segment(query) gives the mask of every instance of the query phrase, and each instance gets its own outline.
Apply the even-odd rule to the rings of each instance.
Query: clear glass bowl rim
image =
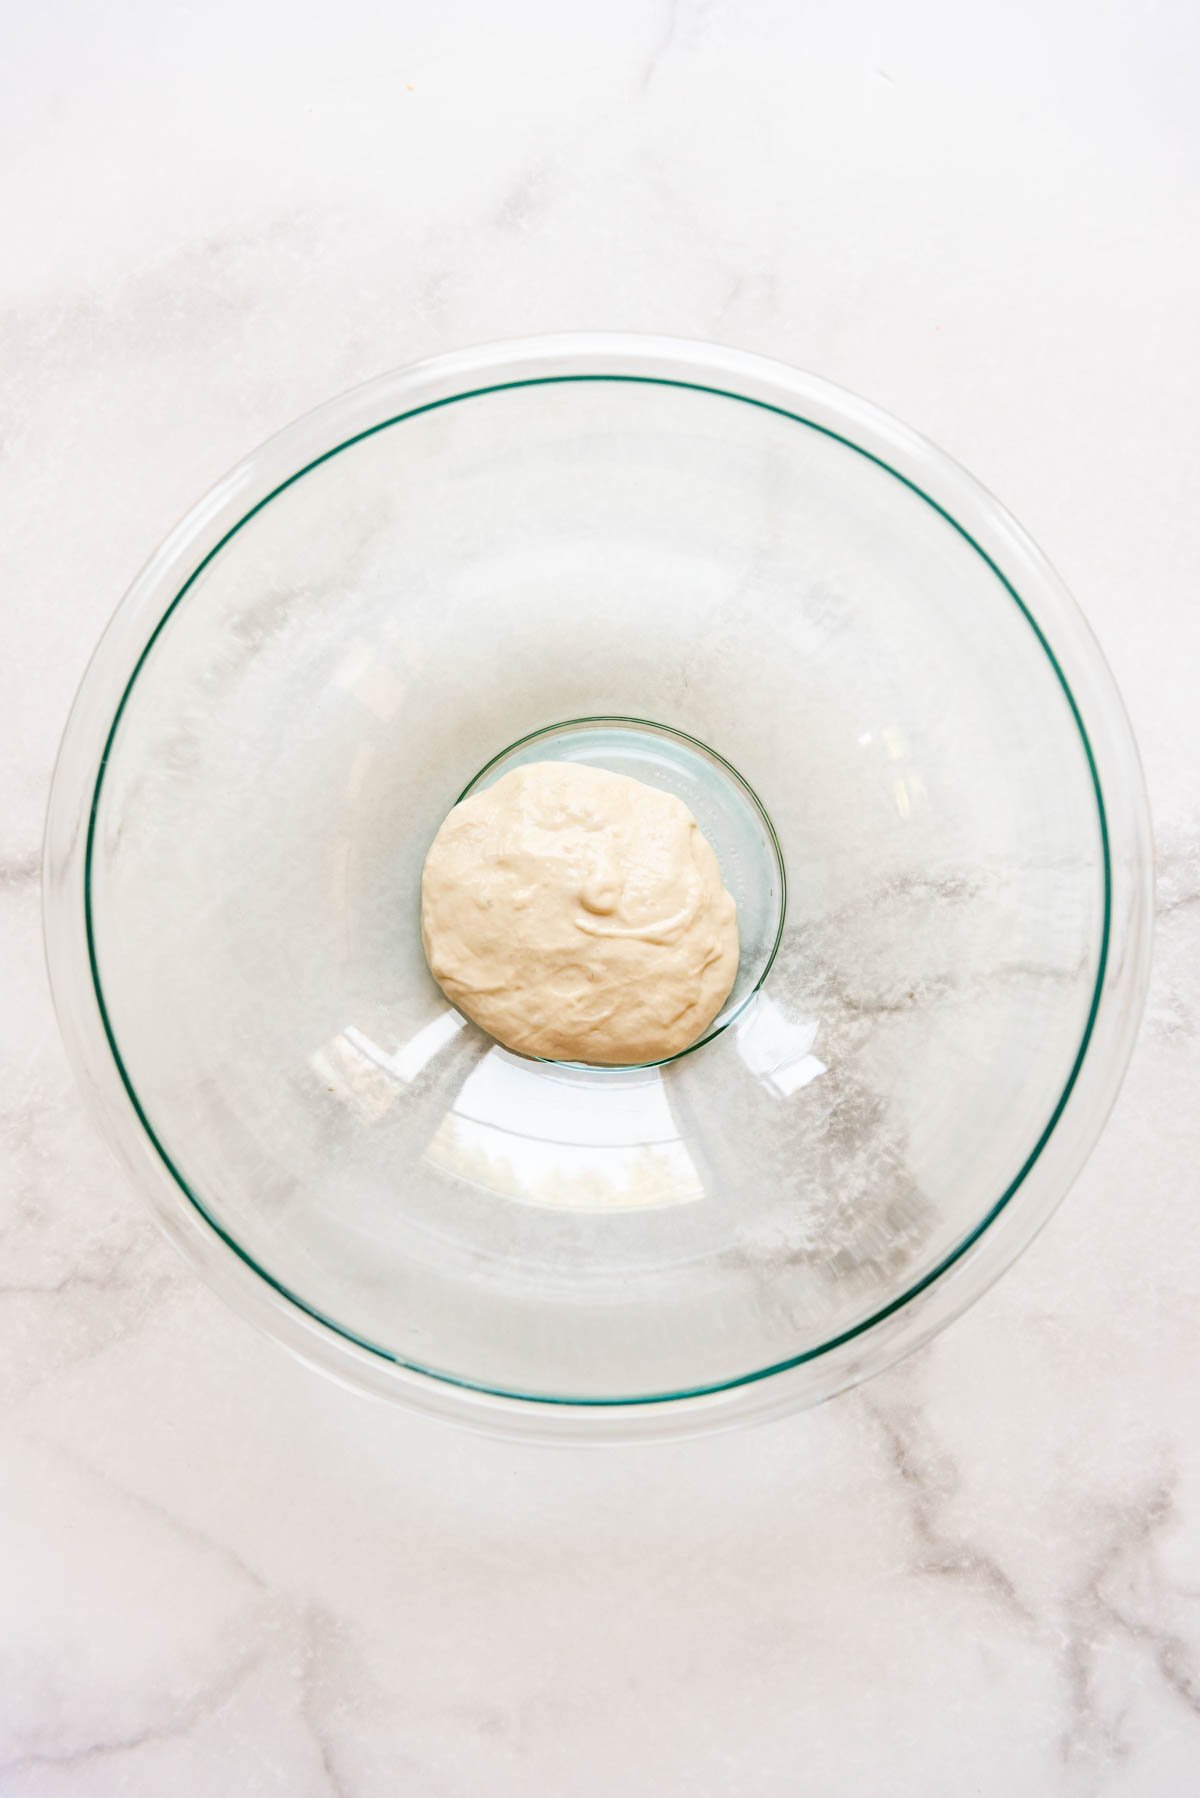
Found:
[[[612,334],[585,334],[494,343],[410,366],[353,389],[294,422],[241,462],[187,514],[132,584],[89,663],[64,733],[51,790],[44,854],[44,918],[47,959],[56,1009],[73,1067],[107,1137],[169,1235],[227,1301],[307,1360],[354,1386],[388,1394],[429,1412],[490,1430],[583,1441],[685,1435],[816,1402],[896,1361],[960,1313],[1003,1272],[1057,1206],[1099,1134],[1124,1074],[1145,999],[1152,937],[1152,858],[1148,806],[1132,731],[1101,653],[1067,591],[1039,550],[999,503],[951,458],[876,407],[811,374],[747,353],[681,340]],[[580,1400],[504,1391],[397,1360],[316,1312],[276,1282],[213,1219],[159,1144],[124,1068],[104,1007],[88,905],[90,853],[104,767],[125,701],[163,623],[217,550],[277,493],[353,442],[426,411],[502,389],[589,380],[684,387],[760,407],[841,440],[903,482],[949,521],[990,565],[1026,617],[1063,686],[1092,771],[1105,876],[1104,927],[1091,1008],[1072,1074],[1038,1142],[1005,1192],[950,1254],[913,1286],[830,1342],[715,1385],[667,1394]]]

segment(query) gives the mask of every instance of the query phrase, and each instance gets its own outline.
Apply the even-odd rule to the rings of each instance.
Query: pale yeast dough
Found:
[[[537,763],[518,768],[452,809],[436,835],[424,866],[421,932],[432,974],[456,1006],[509,1048],[535,1057],[609,1065],[656,1061],[689,1046],[715,1018],[731,989],[740,959],[735,902],[724,887],[718,860],[684,801],[630,778],[581,764]]]

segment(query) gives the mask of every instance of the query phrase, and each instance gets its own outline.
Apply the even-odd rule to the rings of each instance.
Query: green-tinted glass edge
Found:
[[[1112,913],[1112,875],[1107,813],[1093,749],[1070,684],[1037,620],[1000,567],[956,518],[912,480],[860,444],[829,427],[770,402],[708,384],[656,376],[582,373],[525,378],[474,388],[417,406],[359,431],[295,471],[246,512],[205,555],[164,611],[139,655],[116,708],[101,755],[89,813],[84,862],[84,909],[88,960],[101,1021],[117,1071],[144,1132],[176,1185],[209,1227],[267,1285],[311,1319],[361,1349],[414,1374],[501,1400],[569,1407],[602,1408],[645,1405],[711,1396],[770,1378],[831,1353],[885,1321],[928,1289],[964,1256],[1003,1211],[1040,1157],[1076,1085],[1094,1031],[1109,954]],[[1047,658],[1062,689],[1082,743],[1096,801],[1103,865],[1103,917],[1095,983],[1081,1041],[1064,1088],[1033,1148],[1002,1195],[960,1243],[900,1296],[825,1342],[770,1365],[728,1379],[666,1392],[613,1397],[549,1395],[495,1387],[407,1360],[366,1339],[307,1302],[262,1267],[214,1217],[177,1168],[151,1124],[124,1063],[111,1024],[99,974],[92,907],[92,862],[99,805],[104,776],[119,725],[131,692],[164,626],[207,566],[250,520],[301,478],[350,447],[400,423],[463,401],[524,387],[601,382],[669,387],[736,401],[793,421],[844,445],[899,481],[948,523],[991,570],[1024,616]]]

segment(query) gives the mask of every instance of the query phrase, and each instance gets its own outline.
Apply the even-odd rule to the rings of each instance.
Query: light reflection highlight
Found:
[[[522,1060],[495,1046],[473,1069],[427,1147],[426,1158],[435,1165],[498,1194],[525,1203],[575,1209],[637,1209],[693,1202],[704,1196],[704,1184],[674,1121],[660,1071],[574,1073]]]
[[[449,1008],[422,1026],[399,1049],[387,1051],[357,1026],[349,1025],[312,1057],[313,1072],[364,1122],[377,1123],[400,1101],[430,1108],[424,1158],[428,1164],[496,1195],[525,1204],[576,1210],[629,1210],[693,1203],[706,1196],[705,1178],[689,1150],[670,1103],[671,1079],[687,1077],[687,1069],[589,1070],[528,1061],[494,1044],[474,1063],[452,1096],[426,1083],[413,1092],[418,1077],[468,1026],[462,1015]],[[813,1052],[819,1026],[815,1019],[790,1020],[771,997],[761,992],[729,1031],[741,1065],[776,1098],[788,1099],[828,1070]]]
[[[812,1053],[819,1029],[818,1020],[790,1021],[766,993],[760,993],[734,1025],[736,1046],[743,1062],[752,1073],[778,1097],[789,1097],[828,1071],[827,1065]]]

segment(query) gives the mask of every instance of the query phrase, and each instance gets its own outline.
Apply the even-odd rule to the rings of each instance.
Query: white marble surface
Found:
[[[4,967],[0,1251],[0,1790],[6,1798],[598,1794],[1092,1794],[1176,1798],[1200,1790],[1200,1175],[1200,757],[1195,746],[1200,564],[1200,266],[1193,225],[1200,147],[1193,92],[1200,25],[1183,0],[957,6],[628,0],[586,10],[548,3],[158,5],[8,7],[0,82],[4,238],[0,910]],[[135,569],[189,502],[247,448],[321,398],[393,364],[485,337],[579,327],[632,328],[721,339],[807,365],[881,402],[957,455],[1024,519],[1080,597],[1122,683],[1143,747],[1160,844],[1160,930],[1149,1014],[1122,1098],[1088,1169],[1050,1227],[994,1292],[930,1348],[859,1394],[756,1432],[658,1449],[553,1452],[462,1437],[326,1384],[227,1314],[161,1241],[85,1120],[57,1042],[38,946],[38,845],[56,737],[90,646]]]

